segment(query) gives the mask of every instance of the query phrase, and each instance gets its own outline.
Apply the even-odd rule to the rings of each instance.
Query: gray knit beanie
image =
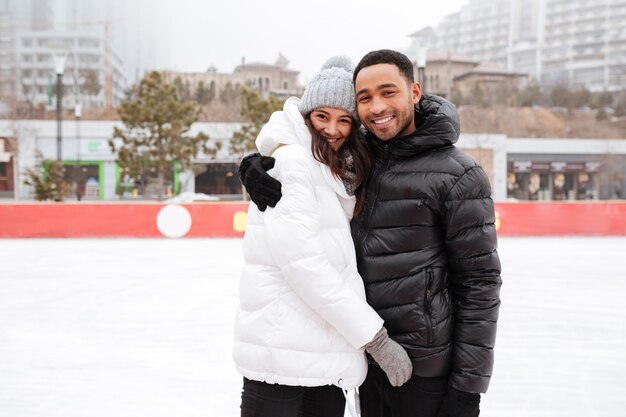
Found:
[[[354,70],[354,66],[351,60],[347,56],[340,55],[334,56],[327,60],[318,74],[314,76],[307,86],[301,99],[299,106],[300,113],[305,116],[315,109],[321,107],[329,107],[341,109],[346,111],[356,118],[355,105],[355,95],[352,75]]]

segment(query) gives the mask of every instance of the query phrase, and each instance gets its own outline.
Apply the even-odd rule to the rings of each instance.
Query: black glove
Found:
[[[275,161],[273,157],[262,156],[258,153],[254,153],[243,158],[240,164],[238,173],[240,179],[250,196],[252,201],[256,204],[260,211],[265,211],[267,206],[274,207],[281,198],[281,183],[269,175],[267,171],[274,167]]]
[[[451,387],[448,387],[448,391],[446,395],[445,405],[447,409],[447,415],[450,417],[478,417],[480,412],[479,408],[480,400],[480,394],[474,393],[469,393],[457,390]]]

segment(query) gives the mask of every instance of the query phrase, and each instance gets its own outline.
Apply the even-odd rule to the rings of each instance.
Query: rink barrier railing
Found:
[[[73,237],[241,237],[245,230],[248,202],[222,202],[179,204],[172,210],[171,204],[159,203],[26,203],[22,204],[0,203],[0,238]],[[603,201],[599,202],[496,202],[496,224],[499,236],[626,236],[626,201]]]

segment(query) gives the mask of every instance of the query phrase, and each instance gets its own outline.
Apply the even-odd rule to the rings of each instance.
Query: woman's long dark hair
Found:
[[[305,117],[305,122],[311,132],[312,138],[311,147],[312,153],[316,160],[330,167],[331,172],[342,180],[348,180],[348,176],[346,172],[346,160],[345,155],[341,151],[345,149],[351,154],[353,158],[356,177],[356,187],[355,191],[356,203],[354,213],[355,217],[359,215],[363,209],[365,203],[366,191],[366,184],[370,174],[371,168],[371,160],[367,144],[359,131],[359,127],[353,118],[352,123],[351,132],[340,151],[335,152],[325,138],[314,129],[310,120],[310,114]]]

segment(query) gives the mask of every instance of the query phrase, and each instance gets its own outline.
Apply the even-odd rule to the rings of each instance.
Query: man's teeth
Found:
[[[376,124],[383,124],[388,122],[394,117],[390,116],[382,119],[374,120],[373,119],[373,123]]]

